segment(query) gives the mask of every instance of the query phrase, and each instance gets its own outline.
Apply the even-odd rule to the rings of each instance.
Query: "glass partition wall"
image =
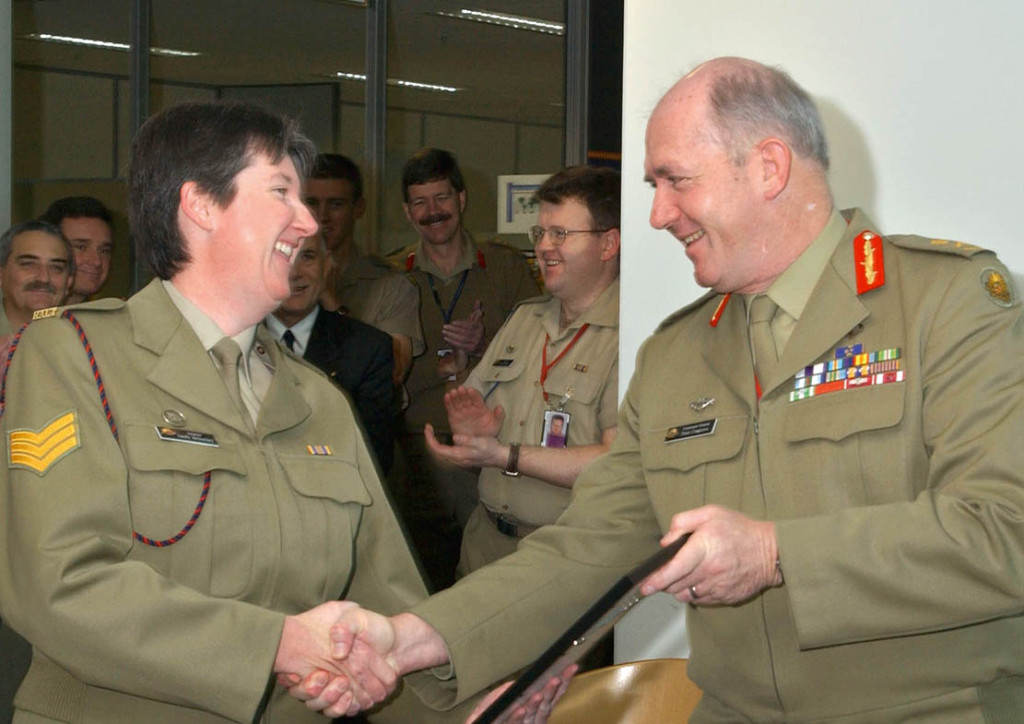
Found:
[[[564,0],[484,0],[486,8],[442,0],[392,0],[383,7],[355,0],[88,0],[15,0],[13,7],[12,221],[38,216],[56,197],[83,194],[99,197],[115,211],[115,257],[105,295],[125,296],[132,292],[132,264],[127,229],[124,179],[134,126],[132,100],[147,82],[149,113],[185,100],[217,98],[253,99],[297,117],[320,150],[348,154],[363,166],[377,195],[369,205],[378,211],[358,227],[364,245],[383,254],[411,242],[414,237],[401,209],[400,170],[407,156],[426,144],[450,149],[460,159],[469,189],[467,227],[481,238],[496,236],[498,175],[551,173],[563,165],[565,140],[566,13]],[[383,113],[368,104],[367,63],[383,71]],[[149,62],[131,66],[131,40],[148,17]],[[381,44],[367,44],[376,20],[385,22]],[[367,155],[368,140],[383,152]],[[507,241],[525,246],[525,239],[509,237]]]

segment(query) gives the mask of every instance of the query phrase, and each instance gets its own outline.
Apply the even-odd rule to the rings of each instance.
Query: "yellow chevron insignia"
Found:
[[[79,428],[75,411],[70,411],[59,416],[39,430],[13,430],[8,433],[8,449],[9,467],[29,469],[42,476],[59,459],[80,446]]]

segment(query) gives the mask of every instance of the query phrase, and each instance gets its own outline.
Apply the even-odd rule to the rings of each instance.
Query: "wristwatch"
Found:
[[[518,469],[518,462],[520,450],[520,443],[512,442],[509,446],[509,453],[505,467],[502,471],[503,476],[516,477],[520,476],[520,473]]]

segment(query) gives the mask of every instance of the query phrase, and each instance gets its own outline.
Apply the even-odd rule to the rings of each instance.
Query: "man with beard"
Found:
[[[415,359],[407,383],[410,400],[399,439],[409,467],[404,489],[396,491],[413,536],[435,585],[440,589],[453,581],[461,532],[477,502],[475,473],[432,459],[425,447],[424,426],[430,423],[439,439],[450,444],[451,433],[444,404],[444,393],[464,381],[509,313],[520,300],[536,295],[537,285],[520,251],[498,243],[477,243],[462,224],[467,201],[466,185],[455,157],[446,150],[426,148],[413,155],[405,164],[402,177],[403,207],[407,217],[421,238],[418,243],[396,254],[394,258],[417,286],[426,352]]]

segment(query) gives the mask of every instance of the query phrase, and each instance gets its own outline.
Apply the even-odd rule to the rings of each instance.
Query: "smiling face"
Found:
[[[344,243],[352,243],[355,221],[362,217],[365,211],[365,199],[355,200],[353,185],[348,179],[311,178],[307,180],[304,196],[305,202],[319,223],[321,231],[326,242],[328,250],[333,250]]]
[[[322,289],[325,258],[323,242],[316,234],[305,239],[299,249],[292,267],[290,278],[291,293],[273,314],[289,328],[303,319],[312,311],[318,300]]]
[[[75,273],[72,294],[84,300],[97,293],[106,281],[110,271],[112,248],[113,244],[110,226],[103,219],[88,217],[67,217],[60,221],[61,231],[71,245],[75,258]]]
[[[206,251],[203,274],[210,283],[223,285],[225,302],[235,305],[234,312],[251,323],[263,318],[291,293],[289,278],[293,259],[304,238],[315,234],[318,226],[301,198],[300,178],[291,159],[285,155],[277,164],[258,154],[235,178],[236,193],[230,203],[222,208],[211,202],[208,208],[210,229],[209,244]]]
[[[444,245],[460,238],[461,230],[461,218],[465,208],[466,200],[465,192],[456,192],[450,181],[445,179],[421,184],[409,185],[407,192],[408,200],[403,206],[407,217],[420,234],[425,244]]]
[[[67,247],[63,240],[43,231],[34,230],[20,233],[12,239],[11,251],[6,263],[0,269],[0,285],[2,289],[5,313],[15,330],[30,320],[34,311],[60,305],[71,285],[70,264]]]
[[[719,292],[761,292],[766,285],[766,258],[770,250],[759,221],[760,207],[764,202],[757,176],[756,153],[747,153],[740,164],[735,163],[729,151],[708,130],[713,127],[707,111],[706,93],[702,83],[696,78],[681,82],[659,105],[649,120],[646,139],[645,179],[655,188],[649,223],[654,227],[667,230],[684,245],[686,255],[694,265],[694,276],[699,284]]]
[[[610,257],[607,235],[617,233],[614,229],[599,233],[569,234],[559,247],[554,244],[550,233],[545,234],[535,246],[536,258],[542,274],[546,290],[563,303],[570,303],[587,298],[606,286],[600,282],[606,274],[606,263]],[[558,204],[542,202],[539,209],[538,225],[545,229],[588,230],[598,228],[587,207],[577,199],[569,198]]]

